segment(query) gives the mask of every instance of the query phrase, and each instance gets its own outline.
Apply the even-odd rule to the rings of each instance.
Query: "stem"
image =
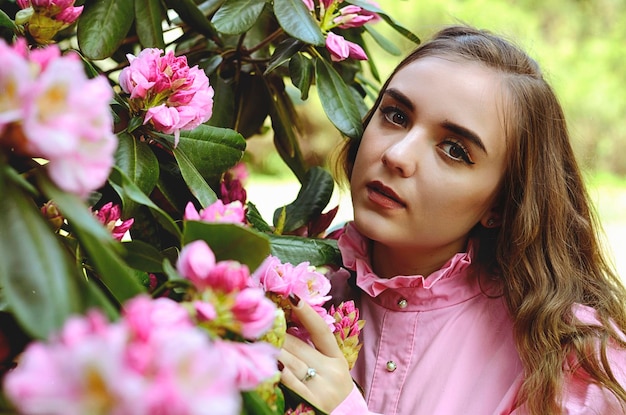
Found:
[[[250,54],[255,52],[260,49],[261,49],[270,43],[280,35],[284,32],[282,28],[279,28],[255,46],[251,48],[246,50],[247,53]]]

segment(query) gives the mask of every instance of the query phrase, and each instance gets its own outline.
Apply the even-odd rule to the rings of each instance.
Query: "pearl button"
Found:
[[[409,302],[405,299],[400,299],[402,300],[399,300],[397,304],[398,304],[399,308],[403,309],[407,307],[408,303]]]
[[[393,361],[388,361],[386,364],[386,368],[388,372],[392,372],[396,370],[397,368],[397,364]]]

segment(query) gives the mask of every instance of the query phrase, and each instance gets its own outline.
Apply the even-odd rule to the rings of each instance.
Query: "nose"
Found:
[[[416,172],[418,164],[417,162],[420,142],[419,137],[419,133],[414,131],[410,131],[389,145],[383,153],[381,158],[383,165],[392,170],[402,177],[410,177]]]

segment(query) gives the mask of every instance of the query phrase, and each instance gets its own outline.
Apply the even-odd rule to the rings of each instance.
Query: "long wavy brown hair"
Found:
[[[508,160],[500,195],[502,225],[493,232],[477,225],[472,236],[481,239],[478,257],[481,263],[492,268],[503,280],[504,294],[513,320],[516,345],[526,373],[517,403],[534,415],[562,414],[561,393],[566,371],[564,363],[571,352],[577,357],[577,366],[566,370],[585,370],[591,381],[608,388],[626,408],[626,389],[616,381],[607,358],[607,344],[626,346],[616,329],[626,333],[626,290],[604,254],[599,232],[600,228],[572,149],[563,111],[552,89],[543,76],[536,62],[512,42],[486,31],[466,26],[452,26],[441,30],[406,57],[395,69],[383,87],[383,92],[393,76],[406,65],[422,57],[435,56],[461,61],[479,62],[501,74],[504,87],[505,101],[504,115]],[[342,152],[342,168],[346,176],[350,176],[360,141],[356,139],[347,142]],[[574,317],[573,308],[576,303],[594,307],[601,325],[585,324]],[[380,95],[364,121],[366,127],[380,102]]]

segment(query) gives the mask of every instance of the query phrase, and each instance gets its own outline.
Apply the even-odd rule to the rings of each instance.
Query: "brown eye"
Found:
[[[396,107],[386,107],[381,109],[381,111],[384,115],[385,119],[389,122],[395,125],[401,126],[405,126],[407,123],[407,118],[405,114],[400,110]]]
[[[462,144],[454,141],[447,140],[439,144],[440,149],[444,152],[447,156],[456,161],[464,162],[468,164],[475,164],[471,159],[468,152]]]

